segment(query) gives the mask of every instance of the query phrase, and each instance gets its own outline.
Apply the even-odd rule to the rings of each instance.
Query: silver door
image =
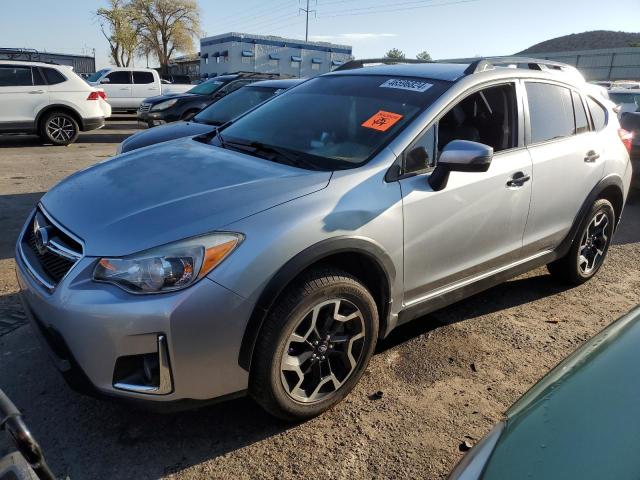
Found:
[[[520,258],[524,231],[528,214],[532,187],[530,154],[523,146],[523,135],[512,131],[511,147],[496,153],[487,172],[481,173],[451,172],[446,188],[440,191],[433,191],[427,182],[428,172],[400,180],[403,200],[404,232],[405,305],[409,306],[437,295],[440,289],[455,288],[456,284],[471,280],[475,277],[506,266]],[[449,141],[461,134],[463,139],[476,141],[484,138],[469,138],[469,123],[460,122],[463,126],[447,137]],[[517,131],[522,117],[522,111],[514,105],[512,129]],[[440,143],[445,137],[442,131],[437,136]],[[513,183],[513,179],[521,176],[524,181]],[[518,103],[514,88],[512,102]]]
[[[590,192],[602,177],[604,170],[604,159],[602,146],[597,133],[583,126],[585,112],[583,99],[564,86],[550,83],[526,82],[529,127],[528,138],[533,167],[533,184],[531,208],[524,238],[525,254],[554,249],[565,238]],[[574,101],[578,115],[574,113]]]

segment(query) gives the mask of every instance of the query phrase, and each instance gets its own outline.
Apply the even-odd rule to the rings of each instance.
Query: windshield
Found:
[[[97,82],[103,75],[109,71],[109,69],[103,69],[96,72],[87,77],[86,80],[88,82]]]
[[[622,104],[626,103],[631,104],[635,103],[636,106],[640,108],[640,93],[636,93],[630,92],[629,93],[623,92],[614,92],[616,93],[609,92],[609,97],[611,101],[617,104]]]
[[[447,89],[449,84],[445,82],[416,78],[363,75],[332,75],[312,79],[289,91],[282,94],[234,122],[222,131],[223,143],[264,146],[304,157],[305,163],[313,163],[319,169],[337,169],[352,168],[364,163],[404,128],[418,113],[429,105]]]
[[[266,100],[276,93],[277,89],[264,87],[259,87],[247,86],[237,90],[224,97],[203,110],[199,114],[194,117],[194,120],[201,123],[205,123],[217,126],[222,125]]]
[[[226,83],[219,81],[208,81],[200,84],[187,91],[187,93],[206,95],[210,95],[222,87]]]

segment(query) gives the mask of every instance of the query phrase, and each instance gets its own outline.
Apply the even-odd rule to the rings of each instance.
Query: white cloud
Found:
[[[320,35],[310,36],[311,39],[315,41],[326,41],[330,42],[335,41],[362,41],[379,39],[380,38],[395,37],[398,35],[394,33],[340,33],[342,34],[330,35]]]

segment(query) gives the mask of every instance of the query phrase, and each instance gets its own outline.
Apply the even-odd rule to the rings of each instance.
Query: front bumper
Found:
[[[168,115],[166,111],[140,111],[140,109],[137,113],[137,118],[138,122],[142,122],[150,127],[161,125],[178,120],[172,115]]]
[[[57,368],[72,387],[85,393],[142,401],[165,403],[203,401],[236,395],[246,390],[248,383],[248,373],[238,365],[239,350],[251,307],[243,298],[207,278],[182,291],[156,295],[132,295],[112,285],[95,283],[89,278],[96,262],[93,258],[82,258],[50,293],[34,278],[18,252],[16,256],[18,281],[26,314]],[[159,350],[158,341],[160,335],[165,339],[171,383],[167,394],[157,394],[119,389],[114,374],[117,360],[123,357],[149,354]]]

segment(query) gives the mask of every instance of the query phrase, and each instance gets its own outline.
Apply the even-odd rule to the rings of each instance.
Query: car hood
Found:
[[[146,103],[152,104],[154,105],[170,99],[179,99],[200,98],[204,95],[189,93],[167,93],[162,95],[145,98],[144,101]]]
[[[129,152],[144,147],[179,138],[190,137],[207,133],[213,131],[216,127],[206,124],[195,122],[184,122],[180,121],[167,124],[141,131],[125,139],[122,144],[122,153]]]
[[[202,143],[189,138],[176,140],[122,155],[76,173],[64,180],[44,195],[41,202],[49,214],[62,225],[84,241],[86,256],[120,256],[138,252],[156,246],[222,229],[228,224],[280,204],[325,188],[329,182],[332,172],[312,171],[284,165]]]

